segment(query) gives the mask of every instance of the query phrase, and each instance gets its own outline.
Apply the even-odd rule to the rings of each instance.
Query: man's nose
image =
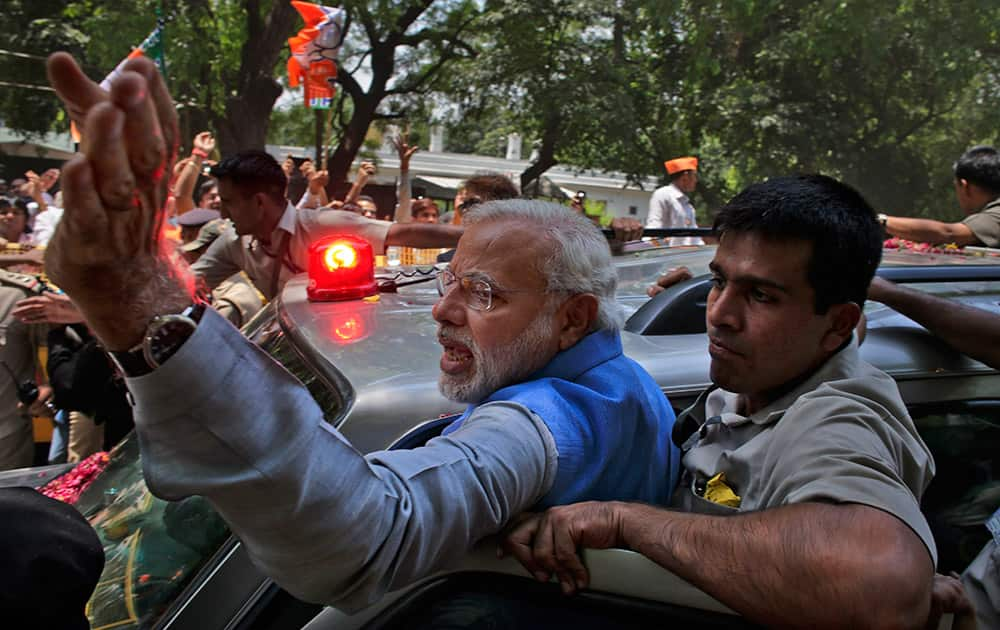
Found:
[[[440,323],[448,323],[457,326],[463,326],[466,322],[467,307],[462,298],[462,292],[456,283],[442,295],[432,309],[432,314],[435,320]]]
[[[706,320],[709,328],[739,329],[741,318],[739,303],[739,298],[731,288],[713,288],[709,293],[706,312]]]

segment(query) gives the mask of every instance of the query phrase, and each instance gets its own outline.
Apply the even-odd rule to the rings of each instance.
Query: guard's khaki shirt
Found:
[[[323,237],[343,234],[360,237],[370,243],[376,256],[384,253],[386,236],[391,223],[366,218],[351,212],[339,210],[295,209],[290,203],[270,239],[272,248],[282,241],[281,232],[287,233],[288,249],[279,264],[277,252],[271,252],[249,235],[239,237],[231,223],[192,266],[192,270],[203,277],[209,289],[214,289],[233,274],[244,271],[252,282],[269,301],[274,298],[271,288],[275,265],[282,264],[277,291],[294,275],[307,271],[309,246]]]
[[[973,233],[982,244],[988,247],[1000,247],[1000,198],[997,198],[986,205],[982,210],[967,217],[962,221]]]
[[[937,553],[931,531],[919,508],[919,499],[935,474],[931,453],[919,436],[892,378],[859,358],[856,341],[852,341],[798,387],[747,418],[737,413],[738,395],[719,389],[705,393],[679,420],[692,413],[699,428],[684,444],[682,483],[673,497],[674,506],[687,511],[716,514],[752,511],[805,502],[857,503],[877,508],[898,517],[922,539],[936,565]]]

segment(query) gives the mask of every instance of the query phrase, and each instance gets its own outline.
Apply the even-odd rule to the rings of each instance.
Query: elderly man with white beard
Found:
[[[175,111],[156,68],[144,58],[130,60],[108,95],[91,83],[68,55],[56,54],[49,61],[49,77],[75,120],[85,131],[84,153],[71,160],[64,169],[65,216],[48,248],[46,264],[50,277],[71,296],[103,344],[122,365],[134,365],[135,346],[143,346],[158,359],[143,375],[125,374],[136,404],[136,420],[146,481],[154,494],[171,500],[199,494],[211,500],[262,570],[299,598],[355,609],[446,565],[526,509],[579,501],[616,499],[664,504],[676,482],[680,457],[669,439],[674,415],[657,385],[640,366],[623,355],[619,333],[621,315],[614,300],[616,280],[606,240],[588,220],[561,206],[521,200],[485,204],[470,217],[450,269],[440,276],[441,299],[434,309],[443,348],[441,390],[447,396],[470,404],[469,410],[444,435],[419,448],[361,454],[324,420],[322,411],[300,383],[214,311],[191,305],[190,284],[157,237],[167,191],[161,174],[171,172],[177,132]],[[188,324],[148,341],[167,315]]]

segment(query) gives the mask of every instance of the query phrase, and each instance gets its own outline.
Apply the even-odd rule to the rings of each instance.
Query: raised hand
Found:
[[[366,161],[361,163],[358,169],[357,178],[358,181],[366,181],[376,173],[376,167],[374,163]]]
[[[213,152],[216,146],[216,141],[211,132],[206,131],[197,134],[193,140],[193,148],[202,152],[207,156]]]
[[[153,315],[179,311],[190,303],[190,283],[181,277],[170,260],[168,246],[160,241],[168,179],[176,154],[177,123],[175,109],[153,62],[143,57],[129,60],[107,94],[87,78],[69,55],[57,52],[48,59],[49,80],[83,130],[82,153],[63,166],[64,215],[46,251],[46,270],[51,279],[71,297],[94,332],[109,350],[126,350],[138,342]]]
[[[410,159],[419,149],[418,145],[408,145],[408,130],[391,140],[392,144],[396,148],[400,162],[400,168],[404,169],[408,168]]]
[[[309,179],[308,189],[311,194],[318,194],[327,187],[329,178],[328,171],[324,170],[313,171]]]

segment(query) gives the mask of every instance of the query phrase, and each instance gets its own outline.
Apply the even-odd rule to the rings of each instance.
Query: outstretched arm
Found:
[[[868,297],[892,308],[915,321],[959,351],[996,369],[1000,369],[1000,316],[987,311],[938,297],[875,277],[869,288]]]
[[[604,548],[623,547],[637,551],[695,585],[748,618],[774,627],[844,628],[922,627],[929,611],[933,567],[926,549],[914,532],[896,518],[880,510],[857,504],[805,503],[726,517],[674,512],[639,504],[617,503],[584,503],[552,509],[520,523],[503,543],[539,580],[556,574],[567,593],[586,586],[590,577],[577,554],[578,547]]]
[[[890,235],[909,240],[934,244],[943,244],[954,243],[959,246],[971,245],[979,243],[978,239],[968,226],[962,223],[947,223],[929,219],[889,216],[885,226],[886,232]]]
[[[461,226],[434,224],[410,223],[393,223],[388,230],[385,241],[385,246],[402,246],[418,248],[448,248],[457,246],[458,241],[464,231]]]

